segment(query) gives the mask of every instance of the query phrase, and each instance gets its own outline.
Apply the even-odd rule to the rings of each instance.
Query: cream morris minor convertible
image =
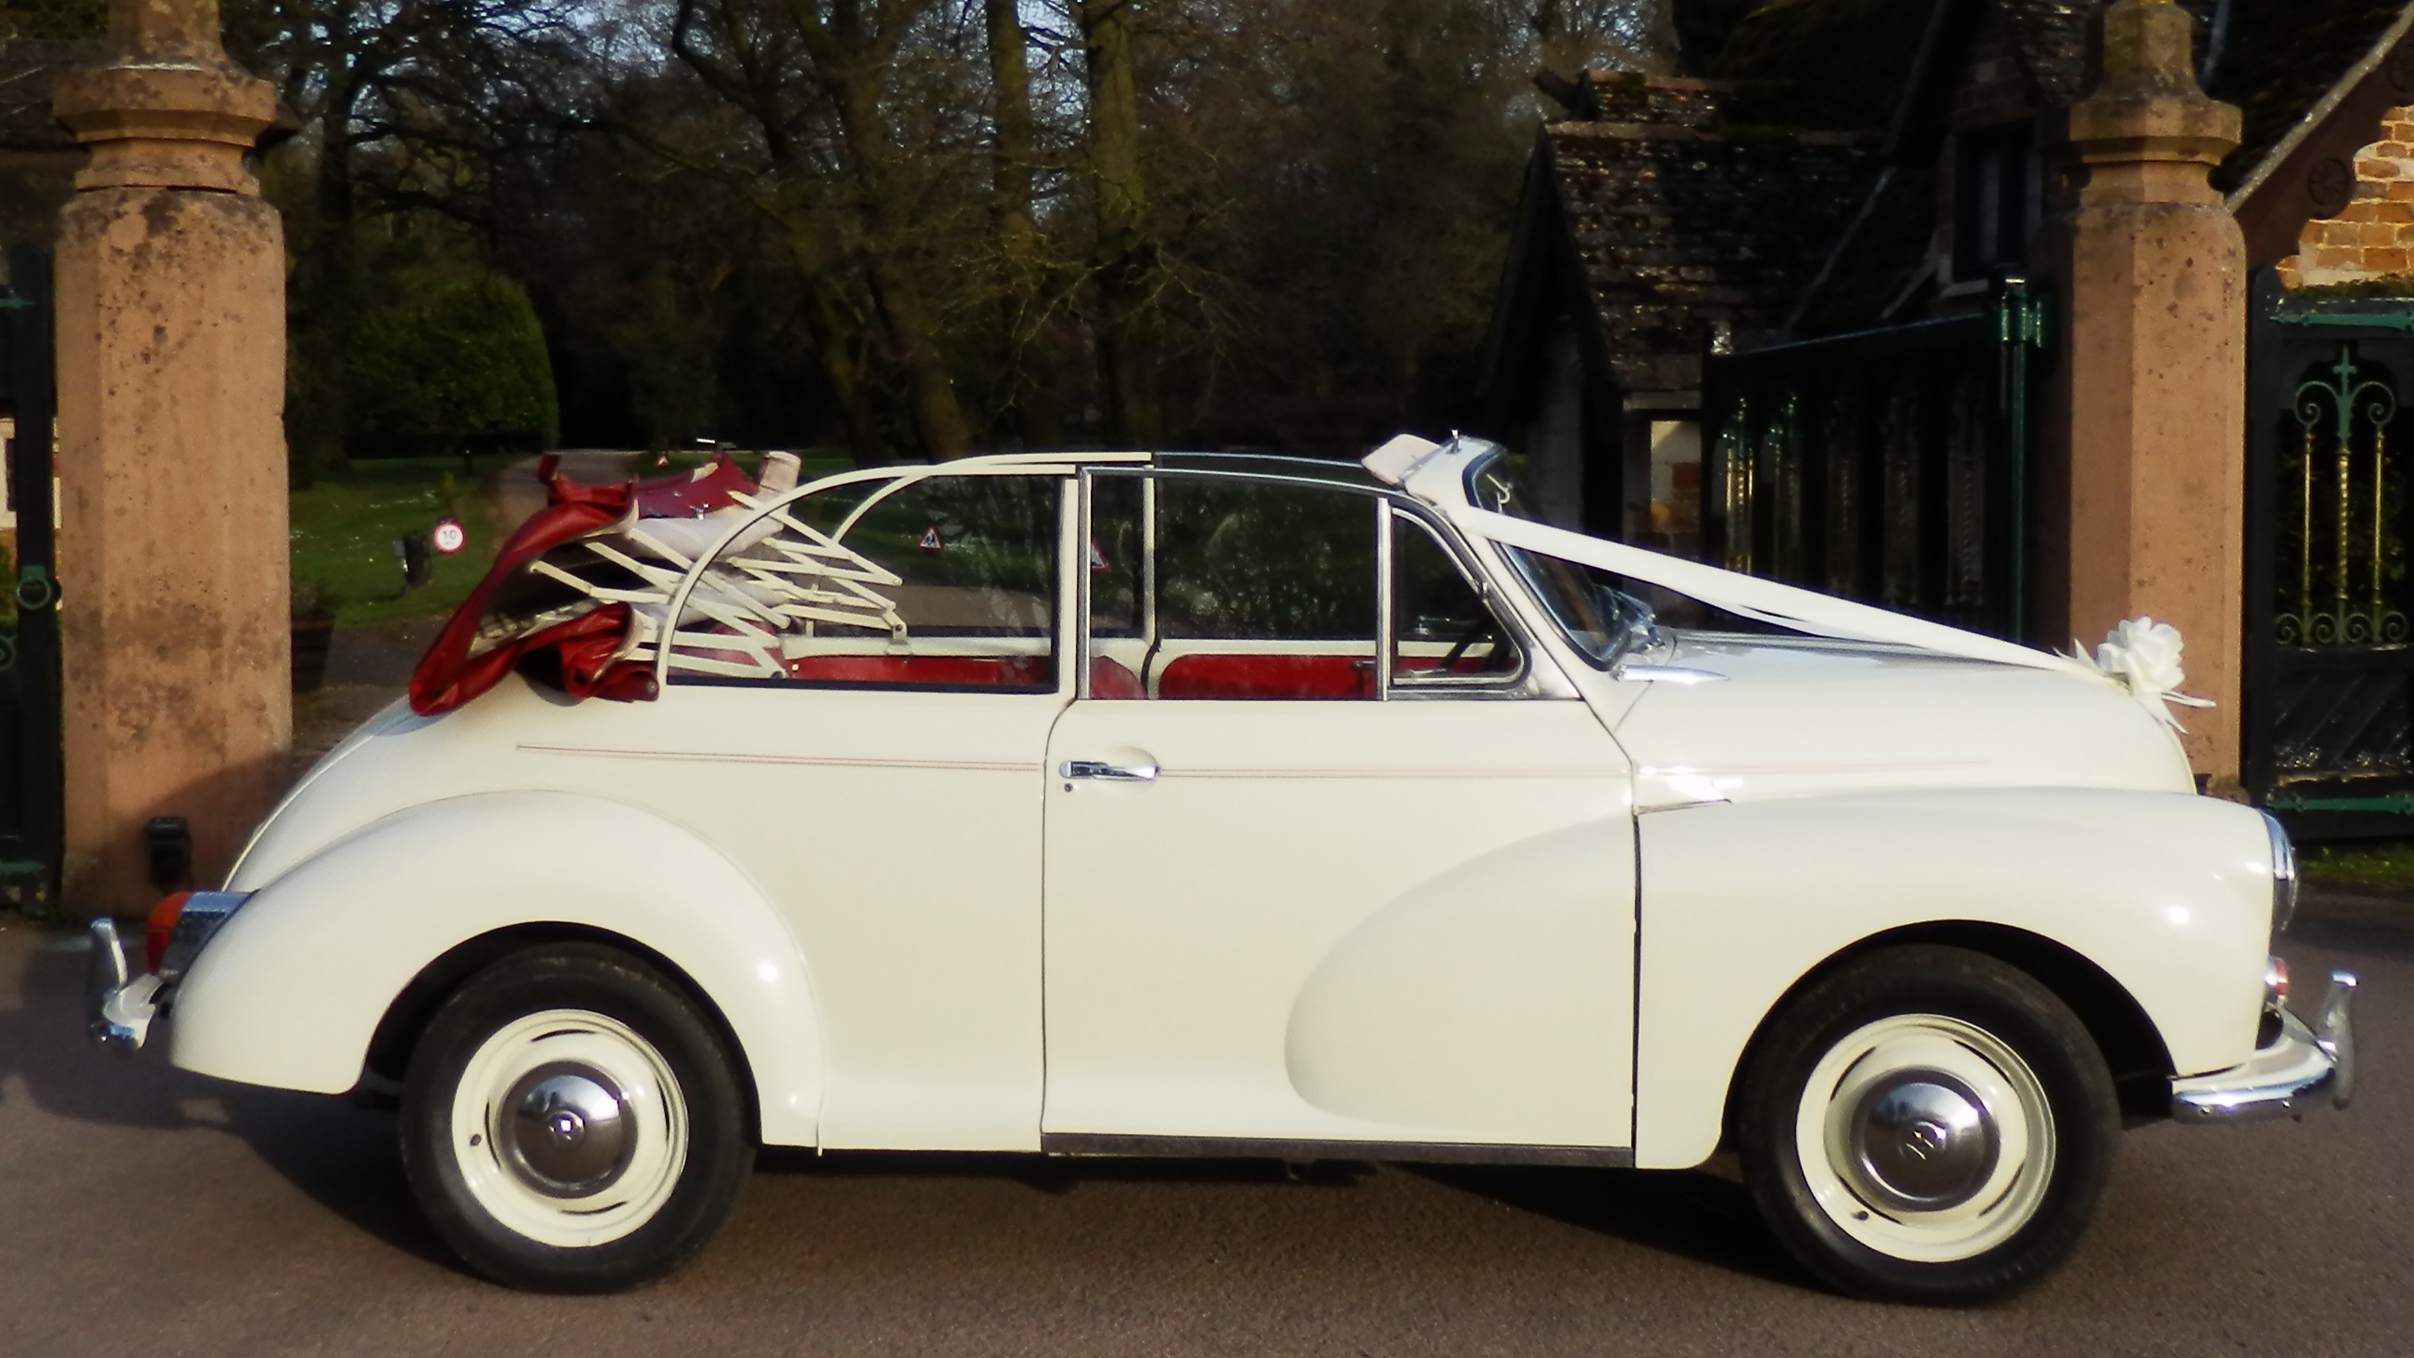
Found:
[[[108,920],[94,922],[93,1032],[133,1048],[163,1018],[174,1065],[234,1081],[390,1101],[409,1179],[436,1230],[476,1269],[519,1287],[598,1291],[661,1276],[704,1246],[748,1177],[754,1146],[1693,1167],[1730,1147],[1773,1232],[1815,1276],[1861,1296],[1951,1303],[2004,1295],[2068,1257],[2100,1203],[2125,1121],[2233,1122],[2349,1101],[2353,976],[2337,973],[2310,1026],[2291,1012],[2271,939],[2293,908],[2294,862],[2276,821],[2198,791],[2164,705],[2178,684],[2170,629],[2129,623],[2094,657],[2056,655],[1565,531],[1526,516],[1494,444],[1400,437],[1356,465],[1240,455],[1028,454],[848,472],[802,485],[781,454],[751,478],[726,461],[684,480],[553,490],[419,668],[410,697],[330,752],[261,826],[223,887],[162,901],[137,973]]]

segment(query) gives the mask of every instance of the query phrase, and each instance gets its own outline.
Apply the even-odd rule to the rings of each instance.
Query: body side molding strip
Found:
[[[1400,1142],[1082,1133],[1042,1133],[1042,1151],[1048,1155],[1201,1158],[1260,1158],[1290,1160],[1359,1160],[1410,1163],[1444,1163],[1545,1165],[1632,1168],[1635,1160],[1632,1148],[1451,1142]]]

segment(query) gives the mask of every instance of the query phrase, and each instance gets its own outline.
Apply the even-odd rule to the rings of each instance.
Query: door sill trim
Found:
[[[1635,1158],[1631,1148],[1494,1143],[1379,1141],[1172,1136],[1090,1133],[1042,1133],[1041,1148],[1048,1155],[1097,1157],[1258,1158],[1290,1160],[1358,1160],[1412,1163],[1453,1163],[1633,1168]]]

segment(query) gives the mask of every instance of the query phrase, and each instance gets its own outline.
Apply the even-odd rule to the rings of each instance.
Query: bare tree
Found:
[[[1003,398],[1025,448],[1060,445],[1063,438],[1053,387],[1055,375],[1042,332],[1050,314],[1043,241],[1034,218],[1033,200],[1037,145],[1026,35],[1016,0],[983,0],[992,105],[992,207],[996,251],[1003,278],[999,301],[1000,332],[1005,370]]]
[[[282,110],[296,123],[271,177],[299,256],[292,289],[296,333],[287,428],[303,470],[341,457],[347,428],[342,368],[359,302],[360,165],[363,154],[381,150],[397,165],[421,154],[472,151],[479,126],[494,127],[514,91],[557,64],[558,47],[571,29],[573,0],[227,0],[223,10],[231,55],[276,86]]]
[[[850,315],[844,268],[859,270],[875,324],[868,337],[902,380],[911,417],[924,448],[935,457],[957,457],[972,449],[973,432],[946,364],[937,319],[913,260],[916,237],[913,149],[900,136],[897,80],[901,47],[924,30],[936,0],[833,0],[822,6],[777,0],[679,0],[670,35],[674,53],[709,89],[754,120],[769,176],[758,201],[782,222],[797,267],[808,281],[810,317],[826,378],[850,411],[848,423],[859,450],[874,442],[871,396],[860,359],[863,319]]]
[[[1131,24],[1133,0],[1080,0],[1078,13],[1084,44],[1088,99],[1088,176],[1094,219],[1098,313],[1095,321],[1098,375],[1108,441],[1126,446],[1151,447],[1161,442],[1164,434],[1161,396],[1159,318],[1156,313],[1157,251],[1151,235],[1142,165],[1141,124],[1135,79]]]

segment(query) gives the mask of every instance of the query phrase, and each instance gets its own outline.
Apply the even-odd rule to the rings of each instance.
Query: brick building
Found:
[[[2354,198],[2333,218],[2309,220],[2300,235],[2298,252],[2277,265],[2282,284],[2290,288],[2361,283],[2380,279],[2403,278],[2414,272],[2414,105],[2388,109],[2378,142],[2360,148],[2352,162],[2355,172]]]

